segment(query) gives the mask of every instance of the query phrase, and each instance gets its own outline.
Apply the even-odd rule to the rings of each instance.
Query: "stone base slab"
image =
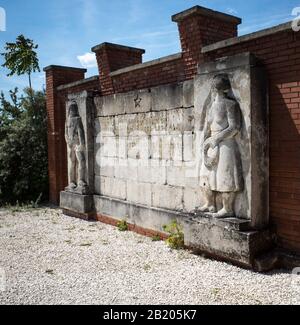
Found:
[[[192,215],[179,212],[143,206],[124,201],[102,196],[94,196],[96,213],[101,215],[112,216],[120,220],[125,218],[131,224],[163,233],[163,225],[168,224],[174,220],[183,225],[185,238],[185,246],[199,253],[204,253],[215,258],[230,262],[246,268],[255,269],[256,264],[255,261],[259,256],[266,253],[272,249],[272,237],[271,233],[268,229],[259,231],[252,230],[249,221],[235,218],[221,219],[216,219],[203,215]]]
[[[87,221],[95,221],[96,217],[94,212],[87,213],[83,213],[75,212],[69,210],[63,209],[62,211],[64,215],[74,218],[81,219]]]
[[[260,255],[270,251],[273,247],[272,234],[269,229],[257,231],[247,228],[247,222],[236,218],[222,219],[215,219],[202,216],[196,216],[184,220],[185,245],[191,248],[197,252],[207,253],[212,256],[225,260],[230,261],[236,264],[249,268],[255,268],[255,261]]]
[[[82,195],[75,193],[64,191],[60,193],[60,207],[64,210],[81,214],[88,214],[94,211],[94,207],[93,196],[89,195]]]

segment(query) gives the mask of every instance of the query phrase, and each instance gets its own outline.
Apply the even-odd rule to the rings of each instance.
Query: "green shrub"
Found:
[[[41,199],[46,199],[48,191],[48,165],[47,142],[47,123],[45,91],[35,91],[28,89],[24,89],[24,95],[19,97],[17,88],[10,92],[11,101],[7,100],[2,92],[0,96],[0,205],[9,203],[14,204],[18,201],[23,203],[28,202],[36,207]]]
[[[128,231],[129,227],[128,228],[128,224],[126,220],[126,219],[122,220],[117,223],[117,226],[118,230],[123,232]]]
[[[179,249],[184,248],[184,237],[183,228],[182,226],[178,224],[176,220],[174,220],[168,225],[164,225],[163,227],[164,231],[168,233],[169,235],[166,241],[167,244],[170,248],[175,249]]]

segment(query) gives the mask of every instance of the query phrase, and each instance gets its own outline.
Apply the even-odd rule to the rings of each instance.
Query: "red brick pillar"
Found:
[[[172,16],[172,21],[178,23],[182,50],[185,73],[187,79],[191,79],[197,72],[197,68],[198,64],[203,62],[203,56],[201,52],[202,47],[223,40],[237,36],[238,25],[241,24],[241,19],[233,16],[198,6],[192,8]]]
[[[46,75],[46,96],[47,104],[48,126],[48,148],[49,192],[49,201],[54,204],[59,204],[59,193],[67,184],[67,161],[66,146],[64,136],[65,112],[65,103],[63,98],[59,98],[58,94],[57,87],[61,85],[66,84],[84,79],[84,75],[87,69],[81,69],[69,67],[57,66],[52,66],[44,68]]]
[[[96,56],[98,64],[100,84],[100,88],[103,95],[106,95],[114,93],[114,87],[112,79],[109,74],[114,71],[134,65],[142,63],[142,56],[145,52],[145,50],[131,47],[124,46],[116,44],[108,43],[103,43],[92,48],[92,51],[96,53]]]

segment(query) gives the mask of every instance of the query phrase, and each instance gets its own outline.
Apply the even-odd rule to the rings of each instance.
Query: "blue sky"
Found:
[[[300,7],[300,0],[253,0],[249,1],[241,0],[212,0],[208,1],[192,0],[72,0],[53,0],[49,1],[33,0],[0,0],[0,6],[6,10],[6,32],[0,32],[0,52],[2,52],[4,44],[9,41],[14,41],[19,34],[23,34],[40,45],[38,51],[41,68],[51,64],[81,67],[83,62],[89,66],[87,76],[98,74],[92,57],[89,53],[92,46],[107,41],[146,49],[144,61],[179,52],[180,48],[177,25],[171,21],[171,15],[196,5],[200,5],[216,10],[232,14],[241,17],[243,21],[239,28],[239,34],[241,35],[282,23],[296,18],[291,15],[293,8]],[[6,77],[6,71],[0,67],[0,89],[5,92],[17,86],[21,89],[27,85],[27,77]],[[33,79],[34,88],[41,88],[45,84],[43,72],[34,74]],[[78,56],[82,57],[80,62]]]

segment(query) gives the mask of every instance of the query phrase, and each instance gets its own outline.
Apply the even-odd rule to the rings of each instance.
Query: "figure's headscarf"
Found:
[[[231,85],[228,74],[226,74],[222,73],[215,76],[214,77],[212,81],[211,89],[207,98],[204,103],[203,108],[200,119],[200,130],[203,131],[205,124],[207,112],[213,101],[213,90],[216,89],[224,91],[224,93],[228,93],[231,89]]]

